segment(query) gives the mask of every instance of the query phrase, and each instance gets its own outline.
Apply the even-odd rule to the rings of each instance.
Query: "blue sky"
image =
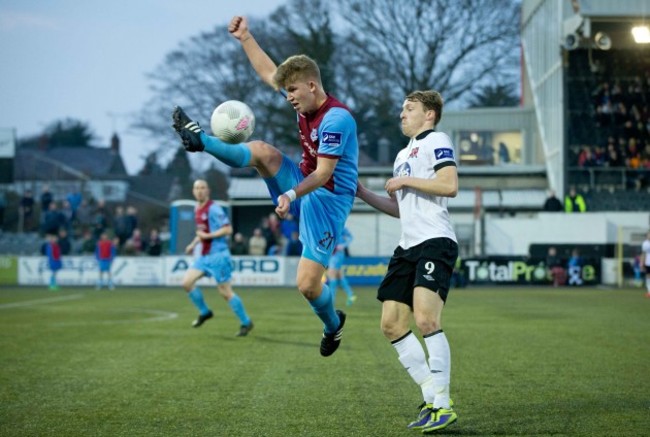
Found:
[[[128,114],[138,111],[151,96],[146,74],[155,70],[167,53],[177,47],[180,42],[216,26],[223,26],[225,33],[227,24],[233,15],[260,17],[266,16],[287,0],[241,0],[230,2],[215,0],[118,0],[108,1],[86,0],[0,0],[0,128],[15,128],[19,137],[36,134],[53,121],[68,117],[84,121],[93,128],[101,145],[107,145],[114,130],[122,138],[122,156],[130,174],[142,167],[142,157],[157,146],[146,138],[126,132],[130,122]]]

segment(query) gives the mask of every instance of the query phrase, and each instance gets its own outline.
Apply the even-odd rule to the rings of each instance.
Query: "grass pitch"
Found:
[[[189,326],[197,314],[182,289],[119,289],[111,292],[69,287],[56,293],[34,288],[4,289],[0,289],[0,436],[404,436],[420,434],[404,427],[416,416],[421,397],[418,388],[398,362],[395,351],[379,332],[380,303],[375,300],[375,289],[358,288],[359,300],[347,309],[348,317],[341,347],[332,357],[321,358],[318,350],[322,326],[295,289],[278,288],[238,290],[256,326],[247,338],[234,338],[239,323],[213,288],[203,291],[216,317],[197,330]],[[472,288],[452,291],[442,321],[452,349],[452,396],[460,419],[439,435],[545,435],[626,436],[647,435],[650,425],[650,302],[641,290]],[[339,293],[338,304],[344,304],[343,293]]]

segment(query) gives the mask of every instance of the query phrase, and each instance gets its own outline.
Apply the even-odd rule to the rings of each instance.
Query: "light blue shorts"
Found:
[[[62,261],[60,260],[50,260],[48,261],[49,269],[54,272],[55,272],[61,269],[62,269]]]
[[[330,259],[329,264],[329,268],[335,270],[341,270],[344,264],[345,260],[345,250],[340,250],[333,254]]]
[[[322,187],[291,203],[290,213],[299,219],[299,233],[303,248],[302,256],[327,267],[331,256],[351,210],[355,198],[351,195],[336,194]],[[304,178],[298,166],[285,155],[280,169],[274,177],[264,179],[273,202],[277,206],[277,199],[279,195],[293,188],[301,182]]]
[[[216,254],[211,254],[198,257],[193,263],[192,268],[204,272],[206,277],[213,277],[218,284],[229,282],[232,277],[232,263],[230,254],[226,253],[220,253]]]
[[[113,260],[98,260],[98,264],[100,272],[109,272],[111,267],[112,261]]]

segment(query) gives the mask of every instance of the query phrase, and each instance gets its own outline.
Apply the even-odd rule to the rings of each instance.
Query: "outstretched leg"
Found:
[[[262,141],[252,141],[247,143],[229,144],[216,137],[207,135],[200,127],[198,122],[192,120],[180,107],[176,107],[172,116],[174,128],[179,135],[186,150],[192,152],[205,151],[232,168],[254,167],[262,177],[268,178],[276,175],[282,163],[282,153],[271,145]]]

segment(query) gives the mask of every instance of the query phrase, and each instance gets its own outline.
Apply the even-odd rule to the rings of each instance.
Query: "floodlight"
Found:
[[[595,44],[598,49],[603,50],[608,50],[611,48],[612,44],[611,38],[606,33],[602,32],[597,32],[594,38],[594,40]]]
[[[641,26],[636,26],[631,29],[632,34],[636,43],[641,44],[650,43],[650,29],[645,25]]]

